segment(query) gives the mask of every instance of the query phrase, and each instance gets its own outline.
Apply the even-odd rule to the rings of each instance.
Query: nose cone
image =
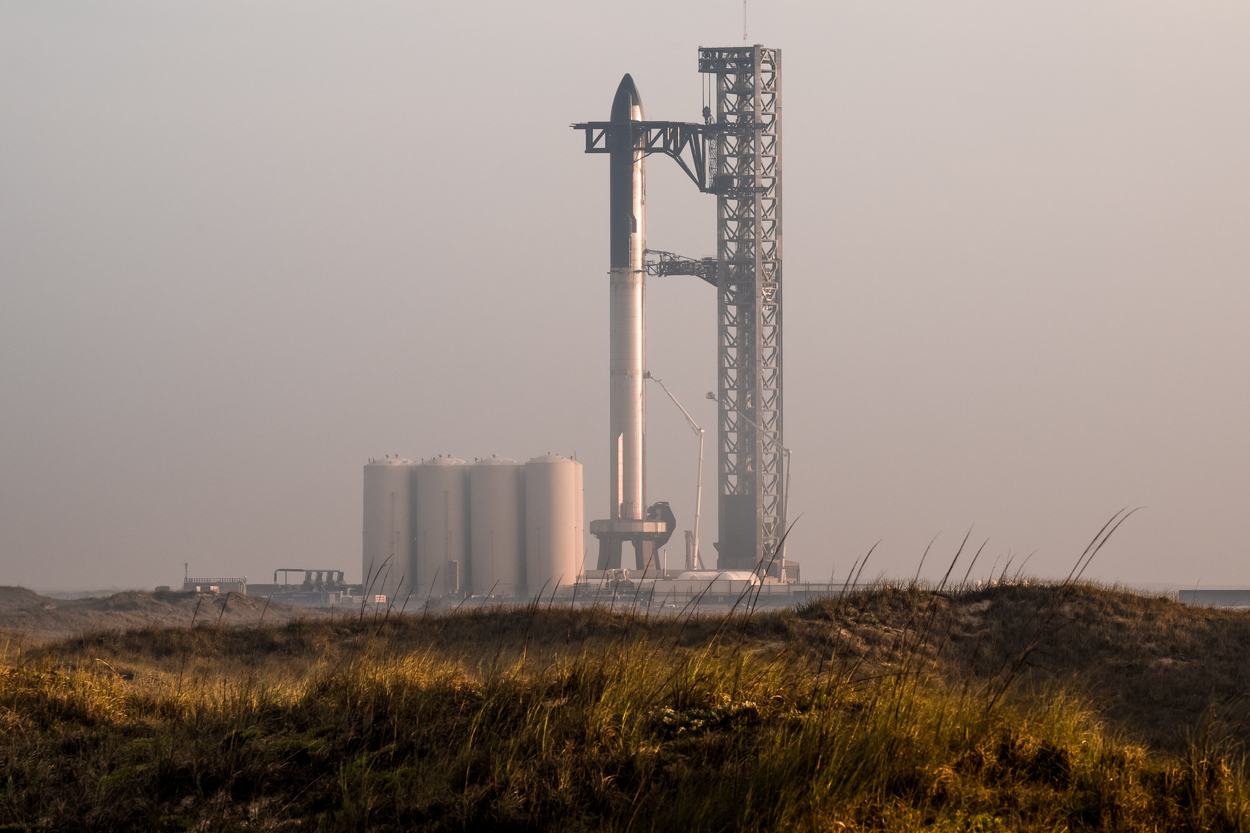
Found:
[[[614,122],[636,120],[643,120],[642,105],[640,96],[631,75],[627,73],[620,82],[613,101],[610,120]]]

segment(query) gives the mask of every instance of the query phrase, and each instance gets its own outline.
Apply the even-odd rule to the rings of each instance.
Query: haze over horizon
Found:
[[[587,521],[607,514],[607,162],[586,154],[572,122],[605,119],[620,76],[632,73],[650,119],[699,120],[701,103],[696,47],[742,43],[741,2],[637,3],[628,17],[596,4],[261,3],[41,2],[0,5],[0,583],[56,590],[179,584],[185,561],[193,574],[267,576],[280,566],[360,571],[361,468],[370,457],[576,455],[585,465]],[[1014,554],[1037,577],[1063,577],[1100,526],[1122,507],[1143,506],[1091,564],[1086,577],[1133,584],[1250,585],[1250,335],[1250,4],[1231,2],[880,3],[749,2],[748,41],[783,49],[786,444],[794,450],[790,552],[810,581],[838,580],[879,539],[868,573],[909,579],[936,533],[923,575],[940,578],[964,534],[987,545],[974,577]],[[707,556],[715,539],[715,348],[715,292],[695,277],[648,281],[648,364],[708,431],[702,535]],[[698,257],[715,253],[715,208],[666,157],[648,160],[648,246]],[[670,500],[682,530],[692,527],[697,443],[674,406],[654,387],[649,398],[648,501]]]

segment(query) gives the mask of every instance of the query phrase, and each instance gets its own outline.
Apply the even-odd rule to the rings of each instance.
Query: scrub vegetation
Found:
[[[1241,754],[1247,682],[1239,656],[1250,639],[1250,617],[1087,584],[1017,582],[952,590],[886,584],[777,611],[752,610],[748,599],[735,614],[650,616],[646,611],[551,606],[469,609],[424,616],[372,615],[239,628],[220,625],[93,632],[31,649],[11,640],[0,668],[0,830],[936,830],[940,831],[1111,830],[1237,831],[1250,829],[1250,792]]]

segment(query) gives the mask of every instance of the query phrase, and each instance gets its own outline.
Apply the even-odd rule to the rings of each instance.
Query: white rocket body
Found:
[[[643,151],[635,149],[631,130],[614,129],[610,146],[611,162],[610,219],[611,224],[610,317],[610,519],[615,520],[642,520],[645,516],[645,288],[645,164]],[[630,75],[624,76],[613,102],[611,120],[614,124],[644,120],[641,100]]]

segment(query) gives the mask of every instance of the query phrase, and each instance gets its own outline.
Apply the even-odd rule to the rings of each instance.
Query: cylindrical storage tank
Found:
[[[524,466],[515,460],[492,457],[476,461],[469,470],[470,512],[470,569],[472,593],[477,595],[517,597],[524,582],[525,514],[524,507]]]
[[[366,598],[384,594],[388,603],[397,602],[401,606],[411,587],[413,551],[412,494],[412,473],[416,464],[399,456],[371,460],[364,467],[362,583]]]
[[[450,457],[437,457],[422,461],[415,469],[416,545],[416,573],[413,583],[413,591],[416,598],[440,597],[461,592],[469,586],[469,467],[464,460]]]
[[[525,466],[525,502],[526,524],[525,562],[526,566],[526,593],[530,598],[550,595],[560,586],[575,584],[583,556],[581,537],[583,525],[580,496],[581,464],[567,458],[550,454],[532,459]]]
[[[577,573],[579,577],[585,573],[586,544],[585,537],[583,468],[579,462],[575,468],[576,513],[577,527],[576,531],[577,561]]]

